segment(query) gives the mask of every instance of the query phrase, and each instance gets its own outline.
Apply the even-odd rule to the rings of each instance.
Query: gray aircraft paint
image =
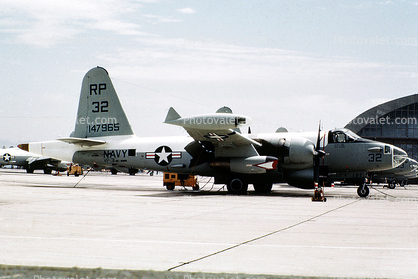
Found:
[[[111,136],[130,135],[134,134],[127,118],[112,83],[106,70],[100,67],[90,69],[83,79],[78,109],[75,129],[70,137],[81,138]]]
[[[372,141],[339,142],[332,146],[327,141],[327,132],[317,133],[290,133],[286,132],[252,135],[243,135],[234,128],[248,122],[247,117],[224,112],[183,118],[171,107],[166,118],[166,123],[183,126],[191,137],[170,137],[148,138],[135,136],[125,114],[106,70],[98,67],[90,70],[85,76],[83,80],[75,129],[70,138],[65,138],[54,141],[24,144],[20,147],[41,155],[54,157],[88,165],[98,165],[106,167],[113,167],[122,171],[133,169],[143,169],[209,176],[215,176],[215,183],[226,183],[230,192],[233,184],[237,185],[250,183],[256,185],[277,182],[286,182],[298,187],[313,188],[313,159],[320,153],[315,145],[319,134],[326,157],[320,162],[327,162],[330,169],[336,172],[366,172],[372,170],[392,169],[407,153],[397,148],[398,158],[394,154],[395,147]],[[386,145],[390,147],[390,152],[385,152]],[[101,124],[95,124],[97,118]],[[341,133],[349,134],[348,130]],[[370,161],[373,156],[374,161]]]

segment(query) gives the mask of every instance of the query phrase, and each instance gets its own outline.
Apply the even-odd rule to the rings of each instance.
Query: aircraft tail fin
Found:
[[[111,136],[130,135],[134,134],[117,95],[108,73],[104,68],[97,67],[88,71],[83,80],[82,84],[76,121],[75,130],[71,133],[70,137],[83,138]]]
[[[181,117],[173,107],[170,107],[169,111],[168,112],[165,120],[164,123],[170,123],[168,122],[173,121],[181,118]]]

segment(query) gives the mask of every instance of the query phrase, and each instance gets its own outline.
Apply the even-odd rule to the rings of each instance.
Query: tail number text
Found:
[[[110,132],[119,131],[119,123],[110,123],[108,124],[97,124],[89,125],[88,127],[89,133],[102,132]]]

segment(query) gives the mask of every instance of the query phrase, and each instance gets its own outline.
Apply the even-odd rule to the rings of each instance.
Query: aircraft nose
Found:
[[[416,160],[410,159],[411,164],[410,162],[411,171],[412,170],[416,170],[418,167],[418,162]]]
[[[406,152],[400,148],[395,146],[393,146],[393,167],[395,168],[402,164],[406,160],[408,156]]]

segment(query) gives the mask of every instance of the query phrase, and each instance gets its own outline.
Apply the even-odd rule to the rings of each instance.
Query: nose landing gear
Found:
[[[367,185],[367,180],[366,178],[362,185],[359,186],[357,190],[358,195],[363,198],[365,198],[369,195],[370,191],[368,186]]]

